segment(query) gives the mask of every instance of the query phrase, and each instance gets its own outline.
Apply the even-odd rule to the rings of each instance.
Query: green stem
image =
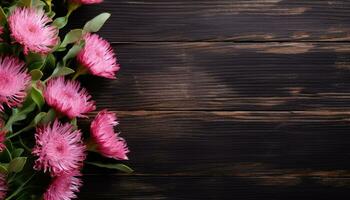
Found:
[[[81,4],[73,2],[69,2],[68,5],[68,11],[66,16],[67,20],[71,14],[77,9],[81,6]]]
[[[26,145],[24,143],[21,137],[19,137],[19,141],[20,143],[23,147],[24,148],[29,152],[31,152],[31,149]]]
[[[19,186],[17,190],[8,197],[4,200],[9,200],[16,196],[17,195],[22,191],[24,187],[36,174],[35,172],[33,175],[20,186]]]
[[[49,8],[49,13],[53,12],[52,11],[52,0],[47,0],[45,1]]]
[[[80,65],[77,67],[77,70],[73,77],[72,76],[72,80],[76,80],[79,76],[87,73],[88,71],[86,68]]]
[[[22,133],[23,132],[30,130],[30,129],[34,127],[32,126],[34,125],[30,124],[28,125],[22,129],[18,131],[17,132],[12,134],[7,137],[6,138],[6,139],[10,139]]]
[[[96,148],[96,145],[94,141],[90,138],[86,140],[85,144],[88,151],[93,152],[98,152]]]
[[[5,149],[6,151],[9,156],[10,160],[12,160],[12,157],[11,153],[7,147],[5,145]]]

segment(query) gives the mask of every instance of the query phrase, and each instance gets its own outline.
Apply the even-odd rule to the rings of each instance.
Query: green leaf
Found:
[[[53,54],[49,54],[46,59],[46,60],[45,66],[47,66],[51,68],[52,70],[56,65],[56,59],[54,55]]]
[[[87,32],[96,32],[100,30],[104,24],[108,19],[111,15],[108,13],[102,13],[86,23],[84,27],[84,31]]]
[[[51,108],[46,114],[44,118],[42,119],[40,123],[45,124],[49,123],[50,122],[54,121],[55,117],[56,119],[56,114],[54,109]]]
[[[53,21],[52,25],[56,26],[59,30],[60,29],[66,26],[67,22],[68,22],[68,18],[66,17],[59,17],[57,18]]]
[[[64,48],[69,44],[74,43],[80,40],[82,36],[83,32],[83,30],[81,29],[74,29],[67,33],[64,39],[59,48]]]
[[[134,171],[131,168],[126,165],[122,164],[107,164],[92,162],[84,162],[91,165],[96,166],[101,168],[114,169],[127,173],[131,173]]]
[[[12,52],[12,49],[10,45],[6,43],[0,43],[0,52],[4,53],[8,53]]]
[[[8,164],[1,163],[0,166],[0,173],[7,174],[8,173],[7,166],[8,168]]]
[[[41,109],[45,103],[45,101],[43,95],[41,91],[34,87],[32,87],[31,93],[31,97],[36,104],[40,110],[41,110]]]
[[[17,4],[18,6],[31,7],[32,3],[32,0],[20,0]]]
[[[64,66],[68,60],[69,59],[74,58],[80,51],[83,47],[84,45],[84,43],[80,44],[77,44],[72,47],[67,53],[64,57],[63,60]]]
[[[29,70],[40,69],[44,66],[46,58],[46,57],[39,54],[34,53],[30,52],[25,58],[26,59],[26,63],[29,63],[27,64],[29,69]]]
[[[66,67],[57,67],[54,71],[52,75],[51,74],[51,78],[61,76],[65,76],[71,74],[75,72],[73,69]]]
[[[17,122],[22,120],[26,119],[27,115],[35,109],[36,105],[35,103],[30,103],[27,105],[23,105],[23,107],[19,109],[18,108],[12,109],[12,114],[8,120],[5,128],[10,131],[12,131],[12,125]]]
[[[14,158],[9,164],[8,169],[9,172],[13,172],[17,173],[22,171],[24,166],[25,166],[27,159],[27,157],[16,157],[18,158]]]
[[[32,0],[31,7],[33,7],[39,9],[43,9],[46,4],[40,0]]]
[[[45,112],[42,112],[38,113],[35,117],[33,121],[34,125],[35,126],[41,122],[47,115],[47,113]]]
[[[43,75],[43,74],[39,69],[35,69],[31,71],[30,72],[30,73],[32,77],[32,81],[37,81],[41,79]]]
[[[5,24],[7,20],[7,17],[4,11],[0,5],[0,22],[1,24]]]
[[[73,126],[75,130],[78,129],[77,120],[77,118],[73,118],[71,121],[71,125]]]
[[[14,150],[13,149],[12,156],[15,158],[21,156],[24,151],[24,149],[22,148],[18,148]]]

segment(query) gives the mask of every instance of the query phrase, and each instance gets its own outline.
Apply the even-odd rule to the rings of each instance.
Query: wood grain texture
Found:
[[[350,106],[350,57],[350,44],[346,43],[258,43],[240,44],[224,42],[177,43],[169,42],[167,43],[137,43],[117,44],[113,45],[117,52],[122,67],[116,81],[88,77],[84,80],[86,85],[96,99],[99,108],[108,108],[116,110],[254,110],[328,110],[342,110]]]
[[[330,178],[328,180],[322,181],[316,179],[304,179],[305,183],[296,186],[292,185],[275,184],[274,186],[268,185],[256,185],[257,178],[225,177],[129,177],[111,176],[107,179],[104,177],[97,175],[95,176],[89,176],[85,178],[86,184],[81,195],[80,199],[89,200],[153,200],[173,199],[178,200],[196,200],[211,199],[215,200],[219,199],[230,200],[235,199],[254,200],[258,199],[269,200],[278,200],[285,199],[296,200],[294,199],[303,200],[318,199],[322,200],[337,199],[345,199],[349,198],[349,192],[344,187],[330,186],[334,179]],[[262,178],[261,180],[267,183],[272,182],[274,184],[275,180],[267,178]],[[342,182],[349,182],[349,178],[344,178]],[[96,186],[105,186],[100,188],[97,193]]]
[[[350,163],[347,158],[350,154],[350,129],[349,122],[350,112],[328,112],[324,111],[308,112],[302,111],[296,112],[240,112],[218,111],[211,112],[167,111],[139,111],[127,112],[117,112],[121,123],[120,128],[123,137],[127,138],[131,151],[130,155],[131,159],[129,163],[135,170],[135,175],[200,176],[236,176],[253,177],[257,176],[286,177],[301,177],[305,176],[326,177],[332,176],[339,177],[350,177]],[[95,172],[86,170],[90,174]]]
[[[317,40],[328,41],[348,41],[350,34],[350,24],[349,20],[350,6],[350,1],[338,0],[327,1],[321,0],[239,0],[176,0],[172,1],[156,0],[130,0],[106,0],[103,4],[82,8],[71,17],[75,20],[74,27],[80,27],[91,17],[103,11],[109,12],[113,14],[111,19],[100,33],[112,42],[121,41],[232,41],[313,41]]]
[[[312,0],[220,0],[216,1],[196,0],[152,0],[146,1],[106,0],[103,4],[83,7],[72,16],[74,27],[80,27],[90,18],[98,13],[106,11],[112,13],[112,17],[99,34],[110,41],[117,52],[122,68],[116,81],[87,77],[81,79],[97,101],[98,110],[105,108],[118,112],[121,134],[128,142],[131,152],[127,163],[135,169],[135,173],[128,175],[86,166],[83,171],[85,184],[79,199],[87,200],[94,199],[143,199],[266,199],[270,200],[291,199],[348,199],[350,186],[350,120],[350,86],[350,2],[337,0],[330,1]],[[84,127],[88,127],[89,120],[85,119],[79,123]],[[88,159],[107,161],[92,154]]]

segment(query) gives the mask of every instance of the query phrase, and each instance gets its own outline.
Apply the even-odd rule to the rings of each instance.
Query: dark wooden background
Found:
[[[118,112],[121,123],[122,136],[126,138],[131,149],[129,165],[135,169],[135,173],[128,175],[92,168],[86,169],[85,185],[80,196],[82,200],[103,199],[109,200],[191,199],[308,199],[349,199],[350,193],[350,1],[341,0],[152,0],[107,0],[101,5],[83,7],[73,17],[74,27],[80,27],[86,20],[103,11],[113,13],[111,18],[100,34],[111,42],[117,52],[122,67],[117,80],[113,81],[90,77],[86,83],[98,102],[98,109],[106,108]]]

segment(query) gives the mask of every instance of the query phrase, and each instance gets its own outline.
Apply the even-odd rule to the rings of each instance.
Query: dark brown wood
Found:
[[[253,110],[342,110],[350,105],[350,58],[350,43],[257,43],[241,44],[222,42],[169,43],[144,43],[118,44],[114,45],[118,55],[122,68],[116,81],[88,77],[84,80],[96,99],[99,108],[108,108],[116,110]]]
[[[110,41],[117,52],[122,68],[116,80],[86,77],[82,78],[84,85],[92,92],[99,109],[107,108],[119,114],[121,136],[128,141],[131,152],[127,163],[135,169],[135,173],[128,175],[86,166],[83,171],[85,184],[79,199],[143,199],[266,199],[270,200],[291,199],[348,199],[350,186],[350,110],[350,37],[350,2],[338,0],[330,1],[310,0],[223,0],[215,1],[177,0],[173,1],[157,0],[142,1],[106,0],[103,4],[83,7],[72,16],[73,27],[77,28],[94,15],[106,11],[112,13],[112,17],[99,34]],[[79,121],[87,133],[88,120]],[[92,154],[89,160],[107,161]]]
[[[218,41],[297,41],[313,40],[332,41],[349,41],[350,25],[349,19],[350,15],[350,2],[342,0],[325,1],[321,0],[251,0],[204,0],[200,1],[194,0],[176,0],[172,1],[156,0],[136,0],[132,1],[126,0],[107,0],[103,4],[83,7],[71,17],[75,20],[74,27],[80,27],[90,18],[98,13],[106,11],[113,14],[111,19],[100,33],[112,42],[123,41],[201,41],[205,40]]]
[[[302,200],[319,199],[323,200],[336,199],[349,199],[349,192],[344,187],[340,187],[333,183],[334,180],[340,181],[344,184],[348,184],[350,180],[347,177],[341,180],[330,178],[325,180],[321,180],[316,178],[305,178],[301,179],[304,183],[299,184],[299,180],[294,179],[287,181],[288,177],[281,181],[268,178],[270,177],[260,178],[222,177],[129,177],[111,176],[107,179],[99,175],[94,176],[88,176],[85,180],[86,184],[81,195],[81,199],[88,200],[133,200],[137,199],[142,200],[153,200],[168,199],[187,200],[220,199],[230,200],[235,199],[254,200],[258,199],[271,200],[289,199],[293,200],[297,199]],[[100,186],[98,191],[96,186]],[[259,182],[264,184],[255,184]]]
[[[121,135],[126,138],[131,150],[129,163],[135,170],[135,175],[214,176],[240,176],[251,177],[260,176],[283,177],[299,177],[306,176],[325,177],[334,176],[339,177],[350,176],[350,163],[347,158],[350,151],[350,131],[349,120],[350,112],[307,111],[281,112],[241,112],[219,111],[210,112],[158,111],[136,111],[134,112],[117,112],[121,123],[120,127]],[[93,173],[88,169],[86,173]]]

